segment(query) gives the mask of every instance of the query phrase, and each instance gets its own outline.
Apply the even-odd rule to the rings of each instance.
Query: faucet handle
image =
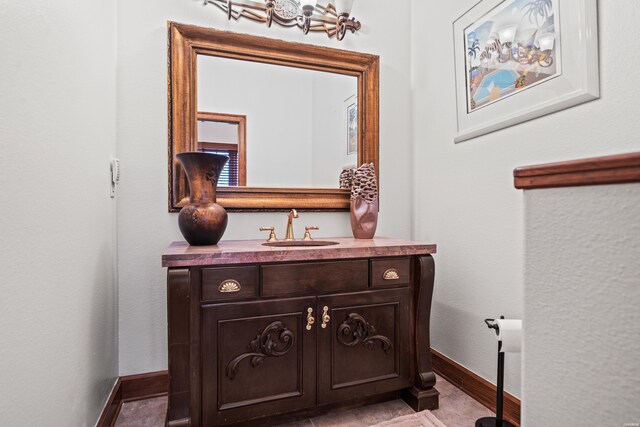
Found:
[[[270,234],[268,239],[267,242],[277,242],[278,240],[275,233],[275,228],[273,227],[262,227],[258,230],[261,231],[270,231]]]
[[[302,240],[305,241],[309,241],[313,240],[310,234],[310,230],[319,230],[319,227],[315,226],[309,226],[305,227],[305,234]]]

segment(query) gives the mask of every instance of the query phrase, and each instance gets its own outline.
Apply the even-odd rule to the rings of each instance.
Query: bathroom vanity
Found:
[[[169,401],[167,421],[168,426],[273,425],[278,420],[310,416],[338,407],[348,407],[401,397],[417,411],[438,408],[438,395],[431,363],[429,329],[431,303],[434,279],[433,245],[387,238],[364,240],[337,238],[328,246],[281,247],[265,246],[263,241],[222,241],[217,246],[193,247],[183,242],[173,243],[163,255],[163,266],[168,268],[167,300],[168,308]]]

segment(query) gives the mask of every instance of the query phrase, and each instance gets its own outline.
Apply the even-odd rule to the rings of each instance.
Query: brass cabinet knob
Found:
[[[312,308],[308,308],[307,313],[308,311],[307,320],[306,330],[311,330],[312,326],[315,322],[315,320],[313,316],[312,317],[313,310]]]
[[[261,231],[270,231],[270,234],[268,239],[267,242],[276,242],[278,241],[275,233],[275,228],[273,227],[262,227],[258,230]]]
[[[310,234],[310,230],[319,230],[319,227],[315,226],[309,226],[305,227],[305,234],[302,240],[305,241],[311,241],[313,240]]]
[[[331,319],[328,313],[329,308],[326,306],[325,305],[323,309],[322,322],[321,326],[323,329],[326,328]]]

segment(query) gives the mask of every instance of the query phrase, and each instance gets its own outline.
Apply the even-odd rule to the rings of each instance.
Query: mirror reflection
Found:
[[[202,55],[197,56],[197,102],[198,120],[197,133],[198,149],[227,155],[230,159],[218,185],[223,186],[322,188],[339,188],[342,170],[353,168],[358,162],[358,142],[357,77],[311,70]]]
[[[245,149],[246,133],[246,117],[240,115],[220,114],[204,112],[199,112],[197,118],[198,150],[228,156],[229,160],[219,178],[218,185],[223,186],[246,186],[246,153]]]

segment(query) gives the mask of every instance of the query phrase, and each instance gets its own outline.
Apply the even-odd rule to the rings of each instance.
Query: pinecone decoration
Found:
[[[364,164],[355,170],[353,177],[353,184],[351,188],[351,199],[354,200],[359,196],[364,200],[371,203],[378,199],[377,178],[376,180],[375,169],[373,162],[368,164]]]
[[[350,168],[348,169],[343,169],[343,170],[340,175],[339,182],[340,186],[339,188],[341,189],[345,189],[349,190],[352,188],[353,182],[354,168]]]

